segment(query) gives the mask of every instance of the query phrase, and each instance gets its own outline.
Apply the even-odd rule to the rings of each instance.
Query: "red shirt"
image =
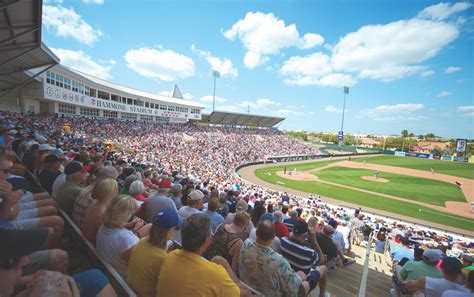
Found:
[[[290,238],[289,230],[288,229],[285,224],[284,224],[280,222],[275,222],[274,225],[275,229],[275,233],[277,237],[282,238],[280,237],[285,237]]]

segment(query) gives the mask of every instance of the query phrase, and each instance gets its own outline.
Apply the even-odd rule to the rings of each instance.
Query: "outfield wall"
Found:
[[[442,159],[436,158],[432,155],[434,154],[420,153],[415,153],[400,151],[394,151],[386,150],[382,152],[385,155],[392,155],[402,157],[409,157],[427,159],[437,160],[448,161],[464,163],[474,163],[474,157],[472,156],[468,158],[469,157],[464,157],[450,156],[446,155],[442,157],[440,158]]]

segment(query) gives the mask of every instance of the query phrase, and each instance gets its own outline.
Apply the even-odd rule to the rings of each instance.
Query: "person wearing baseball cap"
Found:
[[[461,272],[462,264],[457,258],[453,257],[446,257],[442,260],[441,267],[443,278],[434,278],[426,276],[421,277],[415,280],[409,280],[402,283],[410,293],[419,292],[424,292],[426,297],[441,297],[445,291],[452,290],[458,292],[465,293],[465,296],[470,296],[470,290],[462,286],[457,283],[457,279]]]
[[[66,181],[58,190],[57,199],[59,207],[65,211],[68,215],[72,217],[73,208],[75,200],[78,196],[81,191],[84,187],[83,185],[86,181],[88,176],[88,171],[92,168],[89,166],[83,166],[78,161],[72,161],[65,167]]]
[[[168,241],[172,240],[176,230],[182,226],[183,222],[179,217],[175,209],[171,208],[166,208],[155,214],[150,231],[150,235],[142,239],[133,250],[129,261],[127,282],[140,296],[147,297],[156,297],[156,289],[162,265],[167,256],[166,250]]]
[[[41,171],[38,176],[41,185],[48,193],[52,194],[52,187],[56,179],[61,173],[60,169],[61,165],[61,161],[56,155],[52,154],[45,157],[44,162],[44,167]]]
[[[438,249],[427,249],[423,252],[421,261],[417,261],[411,260],[406,262],[403,266],[400,271],[400,276],[402,280],[415,280],[421,277],[442,278],[442,272],[437,269],[436,265],[444,256],[443,252]]]
[[[181,207],[178,213],[179,213],[180,217],[185,220],[192,215],[196,213],[201,213],[201,208],[202,210],[203,204],[204,194],[199,190],[193,190],[187,195],[188,201],[188,205],[186,206]]]

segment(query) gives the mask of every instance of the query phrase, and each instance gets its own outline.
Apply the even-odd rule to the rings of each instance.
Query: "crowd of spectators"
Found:
[[[394,257],[394,274],[401,277],[394,284],[394,294],[421,292],[438,292],[440,287],[468,294],[472,287],[472,274],[464,272],[472,268],[472,243],[419,228],[364,215],[361,210],[352,211],[328,205],[317,197],[301,198],[263,188],[241,180],[234,171],[239,164],[264,160],[267,156],[318,154],[314,149],[273,129],[254,129],[211,127],[194,124],[160,124],[147,122],[31,114],[23,115],[2,112],[1,117],[0,143],[2,151],[0,155],[0,234],[2,242],[12,238],[16,253],[2,248],[0,273],[12,281],[0,282],[0,295],[18,294],[39,286],[38,276],[48,272],[79,289],[81,296],[116,296],[115,292],[104,274],[98,268],[82,272],[71,279],[67,277],[68,254],[60,248],[64,222],[58,214],[59,208],[74,220],[85,236],[95,247],[98,255],[105,259],[140,296],[247,296],[256,291],[267,296],[304,296],[316,289],[320,296],[327,296],[328,269],[341,269],[353,263],[351,245],[374,245],[376,252],[389,253]],[[416,262],[409,252],[422,247],[427,260],[425,267]],[[22,251],[18,242],[27,236],[40,239]],[[41,184],[41,189],[34,189],[28,182],[27,171],[32,172]],[[437,277],[445,282],[432,281],[428,277]],[[457,270],[454,260],[465,266]],[[24,265],[34,266],[28,272]],[[434,267],[443,273],[435,273]]]

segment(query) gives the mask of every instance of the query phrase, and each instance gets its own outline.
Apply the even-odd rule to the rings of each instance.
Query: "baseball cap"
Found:
[[[21,257],[32,253],[39,250],[44,247],[47,241],[49,233],[47,229],[41,228],[42,229],[22,230],[18,230],[0,229],[0,240],[2,243],[0,246],[0,266],[7,267],[14,264]]]
[[[164,228],[169,228],[174,227],[178,229],[181,227],[184,222],[179,218],[177,211],[171,208],[165,208],[159,212],[154,215],[153,220],[153,226],[156,226]]]
[[[239,200],[236,204],[236,211],[246,211],[248,207],[248,205],[246,201],[244,200]]]
[[[260,221],[267,220],[272,220],[270,221],[275,222],[275,216],[274,218],[273,214],[269,213],[265,213],[260,217]]]
[[[308,224],[306,222],[297,220],[299,221],[296,221],[293,228],[293,232],[297,234],[304,234],[308,232]]]
[[[432,263],[436,263],[443,257],[443,253],[441,250],[437,249],[426,249],[423,253],[422,257],[424,261]]]
[[[50,164],[60,161],[58,157],[56,155],[52,154],[47,156],[46,156],[44,160],[45,165],[46,164]]]
[[[338,224],[337,225],[337,221],[331,218],[328,223],[328,225],[332,226],[335,230],[336,229]]]
[[[48,150],[53,151],[57,148],[51,146],[48,144],[40,144],[38,150],[40,151],[44,151]]]
[[[78,172],[86,172],[90,170],[92,168],[89,166],[82,166],[79,162],[75,161],[71,161],[65,168],[65,169],[64,173],[67,175],[71,175]]]
[[[170,180],[166,178],[164,178],[164,180],[163,178],[159,184],[159,188],[163,188],[170,189],[172,188],[172,184]]]
[[[189,199],[194,201],[203,199],[204,198],[204,194],[199,190],[195,190],[191,191],[188,195],[188,197]]]

